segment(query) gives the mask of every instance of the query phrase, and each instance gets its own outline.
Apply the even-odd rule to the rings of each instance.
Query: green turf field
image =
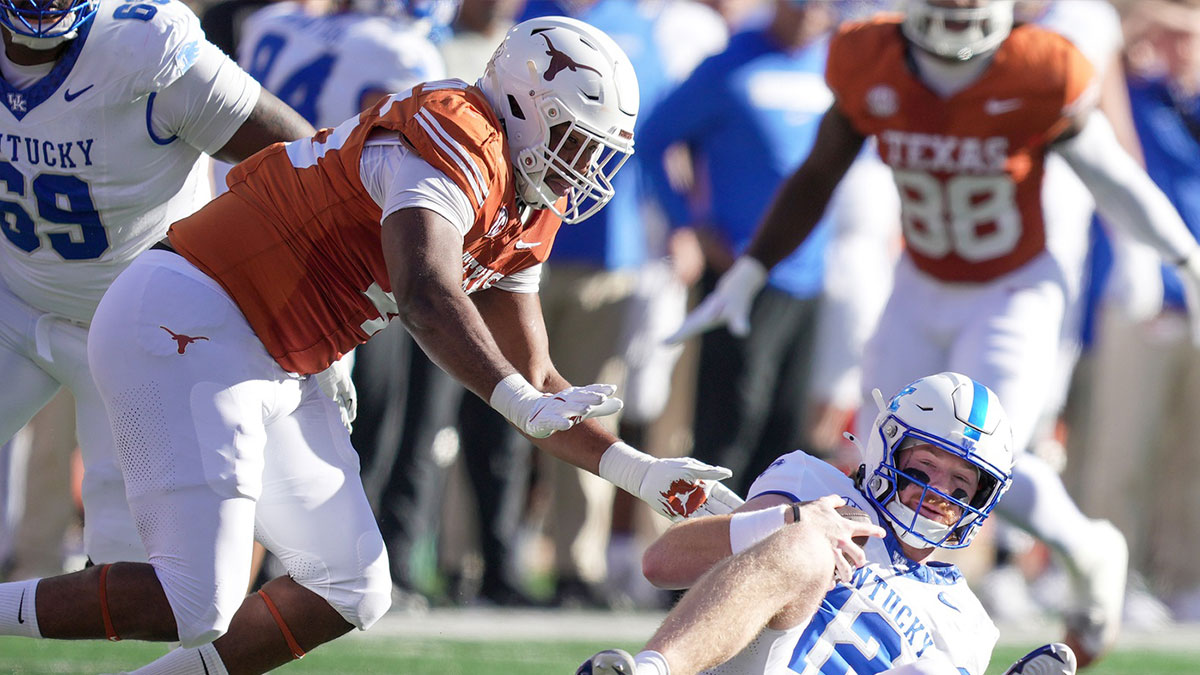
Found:
[[[282,673],[337,674],[373,673],[401,675],[571,675],[578,663],[594,652],[607,647],[618,646],[634,651],[638,645],[582,642],[471,642],[427,639],[373,639],[363,636],[332,643],[304,658],[277,671]],[[163,647],[142,643],[58,642],[0,638],[0,672],[18,674],[115,672],[141,665],[163,653]],[[1200,652],[1174,652],[1158,650],[1124,649],[1115,653],[1099,665],[1086,671],[1086,675],[1159,675],[1200,673]],[[1006,665],[1026,651],[1023,647],[1008,646],[998,649],[989,673],[998,675]]]

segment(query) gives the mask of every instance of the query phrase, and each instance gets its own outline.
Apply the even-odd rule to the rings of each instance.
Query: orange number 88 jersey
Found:
[[[840,108],[860,134],[877,137],[880,156],[892,168],[902,205],[902,226],[905,243],[915,265],[929,276],[948,282],[984,282],[1016,270],[1042,252],[1046,241],[1041,192],[1046,146],[1068,127],[1075,113],[1093,104],[1097,93],[1092,65],[1064,37],[1034,26],[1017,26],[994,55],[990,65],[975,82],[952,96],[943,97],[926,86],[914,75],[897,15],[844,25],[831,43],[826,78]]]

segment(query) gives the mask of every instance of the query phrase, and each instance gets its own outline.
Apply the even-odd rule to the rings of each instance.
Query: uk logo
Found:
[[[895,395],[888,406],[888,410],[895,412],[894,411],[898,410],[900,399],[905,396],[915,393],[916,389],[911,386],[907,386]]]
[[[200,52],[200,46],[199,41],[192,41],[181,48],[175,58],[176,64],[181,71],[187,70],[198,59]]]
[[[167,332],[170,336],[177,344],[177,353],[181,355],[185,354],[185,351],[188,346],[199,341],[208,341],[210,338],[203,336],[190,336],[182,334],[178,334],[172,331],[168,328],[160,325],[160,328]]]
[[[8,93],[7,96],[8,107],[15,113],[22,113],[27,112],[27,101],[24,95],[19,93]]]

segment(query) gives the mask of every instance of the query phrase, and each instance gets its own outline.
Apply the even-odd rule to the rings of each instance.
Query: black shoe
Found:
[[[547,603],[537,600],[520,589],[506,582],[497,582],[492,584],[485,584],[475,599],[475,603],[485,605],[501,607],[545,607]]]
[[[566,577],[558,580],[553,598],[551,602],[554,607],[569,609],[612,609],[611,603],[602,589],[596,585],[584,581],[576,577]]]

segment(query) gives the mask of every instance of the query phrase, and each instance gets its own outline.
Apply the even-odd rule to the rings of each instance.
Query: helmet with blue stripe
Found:
[[[871,427],[864,451],[864,463],[858,472],[859,484],[866,497],[887,517],[900,540],[916,548],[961,548],[967,546],[1010,485],[1014,453],[1011,427],[996,395],[984,385],[962,374],[946,372],[920,379],[903,388],[886,404],[877,389],[874,393],[880,411]],[[979,482],[972,496],[964,490],[934,487],[925,471],[909,468],[901,469],[902,450],[918,445],[930,446],[965,461],[975,472]],[[921,514],[931,511],[935,503],[941,510],[946,504],[957,519],[953,522],[943,522]],[[901,502],[900,493],[912,484],[921,490],[919,502],[912,506]]]
[[[74,36],[75,32],[94,17],[99,5],[98,0],[0,0],[0,22],[14,35],[32,38],[59,38],[68,39]]]

